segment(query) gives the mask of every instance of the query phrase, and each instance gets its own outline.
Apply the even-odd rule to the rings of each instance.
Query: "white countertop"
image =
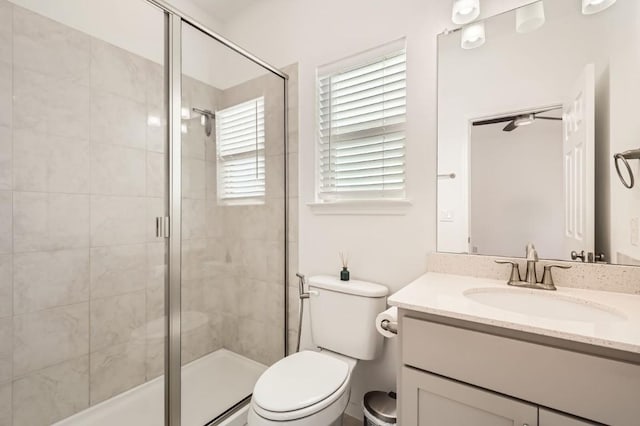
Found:
[[[388,298],[389,305],[404,309],[531,333],[620,350],[640,354],[640,296],[628,294],[560,287],[554,292],[543,290],[519,288],[507,285],[506,281],[428,272]],[[579,299],[586,305],[601,308],[609,308],[627,318],[609,323],[593,323],[582,321],[562,320],[527,314],[491,307],[468,298],[465,294],[481,288],[490,291],[498,290],[533,293],[537,295],[545,294],[552,297]]]

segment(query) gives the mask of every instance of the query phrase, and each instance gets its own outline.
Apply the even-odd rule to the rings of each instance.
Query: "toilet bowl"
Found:
[[[386,306],[387,287],[376,284],[354,280],[346,282],[330,276],[318,276],[309,278],[309,308],[311,336],[320,351],[302,351],[289,356],[275,363],[264,372],[255,385],[248,417],[248,425],[253,426],[337,426],[342,424],[341,419],[350,397],[352,372],[358,360],[371,360],[377,357],[382,347],[382,336],[375,330],[375,318]]]
[[[283,425],[310,426],[339,425],[341,417],[349,401],[351,385],[351,374],[356,364],[357,360],[324,350],[319,352],[313,351],[303,351],[282,359],[271,367],[260,377],[254,389],[251,409],[249,413],[249,424],[259,426]]]

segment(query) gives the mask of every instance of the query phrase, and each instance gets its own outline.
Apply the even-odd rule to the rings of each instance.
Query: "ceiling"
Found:
[[[210,14],[216,19],[222,22],[228,21],[234,18],[248,8],[260,1],[261,0],[191,0],[196,4]]]

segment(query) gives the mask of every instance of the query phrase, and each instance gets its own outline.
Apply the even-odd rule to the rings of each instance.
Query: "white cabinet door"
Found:
[[[523,402],[478,388],[408,367],[403,367],[403,379],[400,397],[401,405],[401,423],[404,426],[536,426],[538,422],[538,410],[537,406]]]
[[[539,410],[539,426],[593,426],[597,424],[595,423],[588,422],[581,420],[577,419],[567,415],[541,408]]]

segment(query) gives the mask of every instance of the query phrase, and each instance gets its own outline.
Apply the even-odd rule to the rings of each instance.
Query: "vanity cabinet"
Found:
[[[403,399],[403,408],[405,415],[403,421],[410,425],[423,426],[456,426],[461,425],[492,426],[592,426],[596,423],[587,422],[522,401],[462,383],[408,367],[403,367],[403,385],[401,394]]]
[[[638,364],[559,347],[557,341],[543,344],[533,341],[537,336],[490,326],[451,320],[445,318],[401,309],[399,313],[399,331],[402,362],[399,373],[399,423],[405,426],[513,425],[570,426],[603,424],[621,426],[637,426],[640,415],[640,368]]]

